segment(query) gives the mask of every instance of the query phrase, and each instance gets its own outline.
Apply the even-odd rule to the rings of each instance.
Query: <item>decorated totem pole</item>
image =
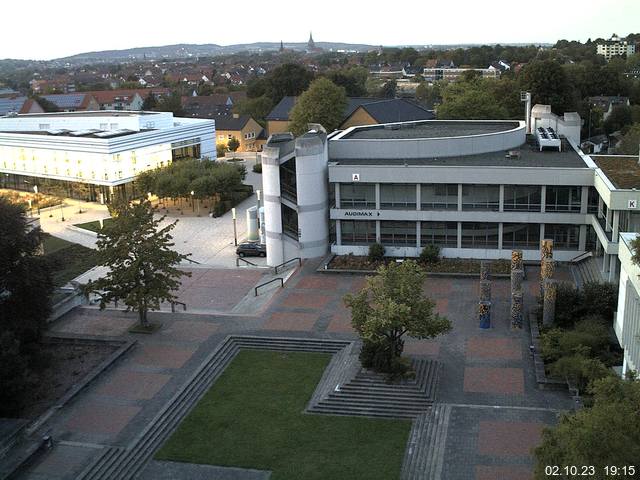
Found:
[[[517,329],[522,328],[523,318],[523,290],[522,285],[524,277],[523,256],[523,252],[520,250],[513,250],[511,257],[511,306],[510,315],[512,328]]]
[[[491,282],[489,276],[489,264],[486,262],[481,262],[480,271],[480,297],[478,309],[479,317],[479,327],[485,329],[490,328],[491,324]]]

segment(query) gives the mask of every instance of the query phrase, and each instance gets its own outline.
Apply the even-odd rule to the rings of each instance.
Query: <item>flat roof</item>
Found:
[[[165,112],[134,111],[110,110],[98,110],[94,111],[85,111],[63,112],[51,112],[39,113],[21,114],[13,118],[31,118],[50,117],[54,116],[59,117],[102,117],[106,116],[111,117],[130,117],[148,115],[157,115]]]
[[[438,158],[411,158],[369,159],[365,158],[349,159],[330,158],[329,163],[336,165],[397,166],[401,165],[418,166],[461,166],[478,167],[487,166],[504,167],[577,168],[589,168],[582,158],[564,138],[561,152],[556,149],[546,149],[540,152],[537,147],[529,142],[522,145],[518,149],[470,155],[455,156]],[[511,156],[509,152],[520,152],[518,157]]]
[[[113,131],[103,131],[95,129],[97,130],[87,130],[86,133],[74,134],[74,132],[78,132],[80,131],[68,130],[63,130],[55,132],[43,130],[31,131],[0,131],[0,134],[21,135],[34,135],[56,137],[85,138],[108,139],[146,132],[154,130],[155,129],[142,129],[138,131],[131,130]]]
[[[380,125],[361,127],[356,127],[351,132],[347,132],[337,140],[344,139],[408,139],[433,138],[460,137],[505,132],[519,127],[520,123],[516,121],[453,121],[431,120],[430,121]]]
[[[640,166],[638,156],[606,155],[589,155],[592,159],[617,189],[627,189],[640,188]]]

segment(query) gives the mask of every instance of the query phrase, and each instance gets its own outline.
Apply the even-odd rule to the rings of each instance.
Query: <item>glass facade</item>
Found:
[[[546,196],[545,211],[550,212],[572,212],[579,213],[581,209],[581,196],[582,186],[547,186],[546,191]]]
[[[398,209],[405,210],[407,209],[416,210],[416,184],[380,184],[380,209]]]
[[[540,243],[540,225],[536,223],[523,224],[507,223],[503,223],[503,249],[529,249],[538,250]]]
[[[579,226],[575,225],[555,224],[545,224],[545,237],[553,240],[554,249],[563,250],[578,250],[579,242]]]
[[[464,222],[462,224],[462,248],[498,249],[499,232],[498,223],[486,223]]]
[[[421,210],[457,210],[458,206],[458,184],[421,184]]]
[[[376,242],[376,221],[365,221],[341,220],[341,245],[364,245],[371,244]]]
[[[593,214],[597,214],[598,210],[599,200],[599,195],[595,187],[590,186],[588,192],[588,203],[587,212]]]
[[[410,221],[381,221],[380,224],[381,238],[381,242],[383,245],[396,246],[416,246],[416,222]]]
[[[497,211],[499,210],[499,203],[500,189],[499,185],[462,185],[462,210],[474,210]]]
[[[283,232],[284,234],[298,241],[299,236],[298,221],[298,215],[296,211],[289,207],[281,203],[281,209]]]
[[[437,245],[441,247],[457,248],[457,240],[458,226],[457,222],[427,222],[423,221],[420,226],[421,232],[421,247],[429,245]]]
[[[282,197],[294,202],[297,202],[297,191],[296,168],[296,159],[294,157],[281,165],[280,166],[280,185]]]
[[[375,188],[375,184],[359,183],[344,183],[340,185],[340,208],[349,208],[372,209],[376,209]]]
[[[504,211],[528,211],[537,212],[541,211],[541,186],[510,185],[504,185]]]

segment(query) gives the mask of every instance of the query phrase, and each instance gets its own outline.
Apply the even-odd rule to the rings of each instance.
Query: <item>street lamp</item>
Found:
[[[64,222],[65,220],[63,210],[63,205],[61,202],[60,206],[61,212],[61,221]]]
[[[193,189],[190,193],[192,200],[192,212],[195,212],[194,197],[194,192]]]
[[[38,185],[34,185],[33,189],[36,196],[37,208],[38,215],[40,216],[41,212],[40,210],[39,199]]]
[[[261,190],[257,189],[259,190],[256,190],[257,199],[257,203],[258,225],[258,229],[260,226],[260,208],[261,194]]]
[[[232,208],[233,230],[234,230],[234,245],[236,246],[238,245],[237,238],[237,230],[236,223],[237,219],[236,214],[236,207]]]

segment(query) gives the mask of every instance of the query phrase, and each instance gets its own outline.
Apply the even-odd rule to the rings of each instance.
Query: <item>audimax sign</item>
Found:
[[[344,212],[344,216],[349,217],[369,217],[380,216],[380,212],[369,211],[365,211],[358,210],[354,211],[348,211]]]

